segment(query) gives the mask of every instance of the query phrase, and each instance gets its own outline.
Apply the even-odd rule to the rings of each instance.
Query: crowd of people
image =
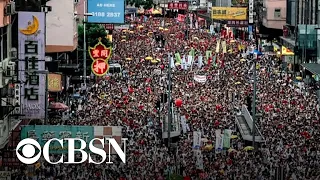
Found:
[[[87,90],[86,100],[81,102],[80,109],[76,110],[76,118],[66,123],[73,125],[96,126],[123,126],[123,137],[128,138],[126,164],[119,162],[112,165],[108,164],[102,165],[85,164],[79,165],[50,165],[43,163],[37,174],[42,178],[54,177],[58,179],[116,179],[139,180],[166,179],[168,175],[181,174],[185,179],[232,180],[248,180],[252,179],[269,180],[277,179],[279,172],[284,179],[306,179],[313,180],[320,179],[320,172],[319,121],[319,106],[314,90],[306,85],[302,88],[296,86],[297,80],[283,68],[274,56],[263,55],[259,58],[257,72],[257,111],[262,115],[258,119],[258,126],[266,142],[258,145],[259,147],[252,151],[244,150],[248,143],[242,140],[235,123],[234,107],[240,107],[245,104],[248,96],[252,98],[253,88],[252,77],[253,61],[246,56],[254,43],[248,40],[233,39],[232,37],[209,33],[204,29],[192,29],[186,34],[184,30],[190,27],[183,22],[179,22],[174,19],[165,18],[150,18],[144,22],[138,19],[131,23],[137,25],[130,30],[135,33],[114,30],[113,35],[113,43],[115,48],[111,59],[121,64],[123,71],[122,75],[112,75],[101,78]],[[170,57],[179,52],[181,57],[189,55],[190,49],[195,49],[195,60],[189,68],[183,68],[178,64],[172,69],[172,89],[171,93],[173,101],[177,99],[182,99],[182,106],[175,108],[177,114],[185,117],[188,127],[188,131],[181,134],[174,152],[167,147],[158,131],[161,127],[164,117],[168,114],[167,108],[158,109],[156,105],[160,97],[168,90],[162,79],[168,78]],[[202,131],[201,136],[206,139],[204,145],[214,143],[216,139],[215,134],[216,129],[231,129],[236,138],[231,139],[231,152],[227,149],[217,153],[214,148],[210,150],[203,150],[203,167],[199,168],[194,152],[193,143],[193,131]],[[226,41],[227,53],[215,52],[218,39]],[[207,59],[200,63],[199,56],[205,56],[207,50],[211,50],[217,59]],[[206,83],[194,81],[194,74],[206,75]],[[145,57],[150,57],[161,60],[155,64]],[[156,41],[155,34],[161,34],[162,41]],[[163,20],[166,28],[159,28]]]

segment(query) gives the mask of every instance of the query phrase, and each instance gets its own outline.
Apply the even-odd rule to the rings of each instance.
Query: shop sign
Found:
[[[102,45],[101,38],[99,38],[99,42],[93,47],[89,47],[89,54],[92,60],[94,61],[98,60],[109,61],[107,60],[111,57],[112,49],[111,47],[106,47],[103,43]]]
[[[227,21],[227,26],[230,27],[247,27],[248,25],[248,21],[244,20],[240,21],[242,20],[238,20],[234,21]]]
[[[282,46],[281,53],[282,55],[287,56],[294,56],[294,53],[289,49],[284,46]]]
[[[171,2],[169,3],[168,4],[168,9],[175,9],[184,10],[188,10],[188,2]]]

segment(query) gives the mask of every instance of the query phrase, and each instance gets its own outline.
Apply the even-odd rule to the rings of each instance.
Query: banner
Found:
[[[203,170],[203,156],[201,152],[201,150],[196,150],[195,154],[196,152],[196,169]]]
[[[189,55],[188,54],[187,61],[189,62],[187,62],[190,67],[193,63],[193,56]]]
[[[215,148],[216,152],[218,152],[222,150],[223,148],[223,137],[222,139],[223,134],[221,134],[221,130],[219,129],[218,128],[215,132],[216,137],[216,141]]]
[[[62,75],[60,74],[55,74],[51,73],[49,74],[48,75],[48,91],[51,92],[60,92],[62,89]]]
[[[207,79],[206,76],[207,75],[194,75],[194,80],[197,82],[201,83],[205,83]]]
[[[223,141],[223,148],[229,149],[230,147],[230,142],[231,138],[232,130],[226,129],[224,130]]]
[[[181,58],[180,53],[177,53],[175,54],[176,64],[181,64]]]
[[[193,148],[195,149],[199,149],[201,146],[201,132],[199,131],[193,131]]]
[[[214,52],[219,53],[220,51],[220,44],[221,40],[219,38],[217,41],[216,47],[216,51]]]
[[[186,120],[185,116],[181,116],[181,118],[180,119],[183,132],[183,133],[187,133],[187,127]]]
[[[208,59],[212,56],[212,51],[208,50],[210,51],[206,51],[206,60],[208,63]]]
[[[227,53],[227,46],[225,41],[222,41],[221,45],[222,44],[223,53]]]
[[[198,59],[198,68],[201,68],[203,64],[203,56],[199,56]]]
[[[247,8],[229,7],[212,7],[211,15],[212,19],[223,20],[247,20]]]

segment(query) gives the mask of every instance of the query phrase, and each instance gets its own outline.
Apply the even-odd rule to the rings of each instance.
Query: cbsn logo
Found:
[[[122,138],[123,144],[123,151],[120,147],[116,140],[112,138],[107,138],[103,139],[97,138],[92,139],[89,143],[89,154],[85,151],[87,143],[83,140],[78,138],[70,138],[60,139],[54,138],[47,141],[44,145],[42,150],[39,143],[35,140],[30,138],[26,138],[19,142],[16,149],[16,154],[18,158],[22,163],[27,164],[33,164],[39,160],[42,153],[44,158],[48,163],[53,164],[65,163],[68,164],[79,164],[85,162],[87,159],[89,163],[98,164],[106,163],[108,164],[112,164],[111,159],[111,145],[117,154],[120,158],[123,163],[126,163],[126,142],[127,138]],[[59,160],[55,162],[51,162],[49,153],[50,145],[54,141],[59,143],[63,149],[64,141],[67,141],[67,153],[68,161],[64,162],[64,154],[62,154]],[[75,152],[81,153],[81,161],[75,163]],[[92,157],[96,155],[103,157],[98,163]],[[103,148],[99,148],[94,146],[95,142],[96,141],[100,142]],[[109,161],[105,162],[107,158],[107,154],[104,149],[105,145],[108,145],[108,160]],[[75,142],[80,142],[80,148],[76,149]],[[36,148],[38,149],[38,153],[36,156]],[[22,155],[20,155],[20,148],[22,148],[21,151]]]

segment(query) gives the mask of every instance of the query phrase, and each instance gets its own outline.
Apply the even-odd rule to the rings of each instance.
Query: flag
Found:
[[[222,43],[223,53],[227,53],[227,50],[226,41],[222,41],[221,45]]]
[[[201,146],[201,132],[199,131],[193,131],[193,148],[195,149],[199,149]]]
[[[217,42],[216,47],[216,51],[214,52],[219,53],[220,51],[220,39],[218,39]]]
[[[181,64],[181,58],[180,53],[176,53],[175,56],[176,62],[177,64]]]
[[[223,141],[223,147],[229,149],[230,147],[230,143],[232,131],[228,129],[226,129],[224,130]]]
[[[191,48],[190,52],[189,50],[189,55],[193,57],[194,59],[195,55],[195,49],[193,48]]]
[[[198,68],[201,68],[203,64],[203,58],[204,57],[200,56],[198,58]]]
[[[221,139],[220,141],[221,135],[221,131],[222,130],[219,129],[215,130],[215,134],[216,138],[215,148],[216,152],[219,150]]]
[[[170,67],[173,68],[175,67],[175,65],[173,57],[171,57],[170,63]]]
[[[208,61],[211,56],[212,56],[212,51],[208,50],[206,52],[206,60]],[[208,62],[207,61],[207,63],[208,63]]]

